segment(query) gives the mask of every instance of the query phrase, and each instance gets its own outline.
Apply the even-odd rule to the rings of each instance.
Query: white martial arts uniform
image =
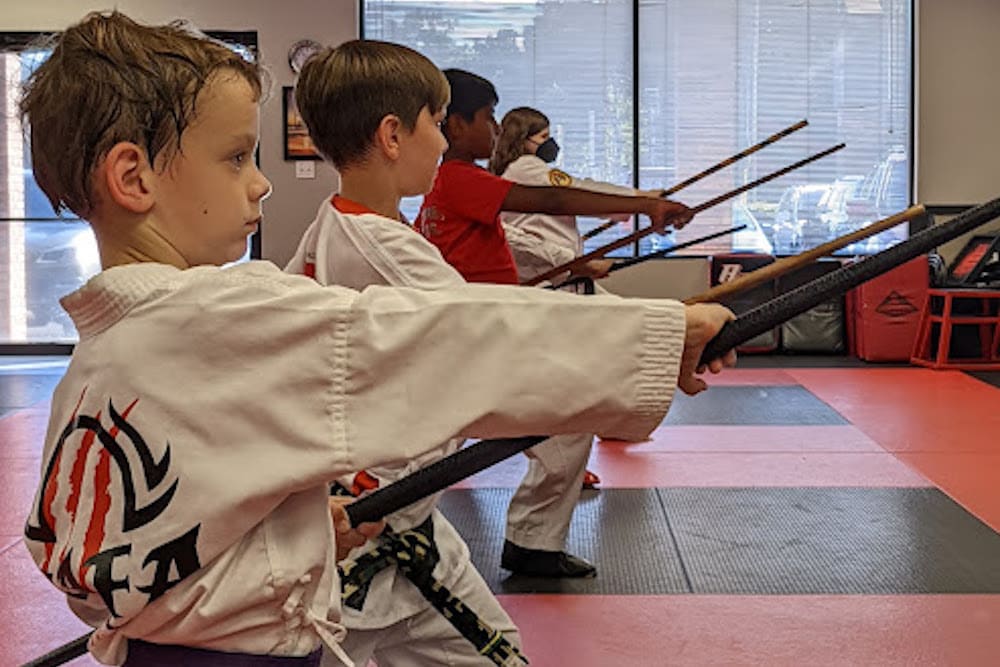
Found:
[[[337,198],[342,205],[359,211],[354,213],[339,212],[328,199],[322,203],[316,217],[304,235],[285,271],[310,276],[323,285],[338,285],[360,290],[370,285],[399,286],[436,290],[465,286],[463,277],[443,260],[437,248],[404,223],[369,212],[364,213],[353,203]],[[432,664],[481,665],[484,659],[427,600],[397,567],[389,567],[376,574],[361,610],[342,607],[342,624],[349,630],[342,647],[356,664],[365,665],[372,656],[382,665]],[[396,533],[415,527],[431,516],[440,560],[434,570],[435,577],[496,630],[500,630],[515,646],[520,647],[518,630],[472,565],[467,545],[447,519],[436,508],[440,492],[387,517],[387,523]],[[372,467],[366,470],[383,487],[460,449],[464,440],[455,437],[429,453],[397,465]],[[350,562],[375,547],[373,543],[354,550],[345,561]],[[324,657],[324,665],[337,664],[329,652]],[[344,479],[341,484],[349,488],[352,480]]]
[[[500,217],[517,267],[519,278],[523,282],[543,272],[571,261],[583,253],[583,245],[575,216],[559,216],[537,213],[521,213],[503,212]],[[547,186],[558,184],[605,194],[624,196],[638,196],[642,192],[632,188],[605,183],[589,179],[576,178],[554,168],[533,154],[525,154],[510,163],[501,177],[522,185]],[[632,214],[606,215],[607,220],[627,221]],[[552,282],[557,284],[568,276],[553,278]]]
[[[404,223],[372,213],[352,202],[339,198],[323,202],[286,270],[312,276],[322,284],[337,284],[359,289],[371,284],[408,286],[437,290],[466,284],[460,274],[443,260],[438,249]],[[428,664],[481,665],[485,661],[397,568],[390,567],[376,575],[361,611],[344,607],[341,620],[349,631],[343,647],[361,665],[374,656],[380,665],[415,665]],[[517,629],[470,562],[467,546],[448,521],[435,508],[437,495],[388,518],[388,523],[396,532],[414,527],[432,515],[436,541],[441,557],[433,575],[490,625],[503,632],[513,644],[520,645]],[[460,447],[461,439],[445,442],[439,449],[404,465],[372,467],[367,472],[379,480],[380,486],[409,474]],[[525,517],[528,524],[545,523],[546,516]],[[373,547],[368,545],[350,554],[352,561]],[[436,409],[448,411],[451,407],[443,401]],[[330,655],[325,656],[326,664],[334,664]],[[571,517],[566,514],[564,534]],[[490,376],[489,382],[501,381]]]
[[[594,438],[593,434],[573,434],[553,437],[528,452],[530,461],[527,473],[511,500],[507,515],[506,538],[522,547],[556,551],[564,548],[572,513],[579,497]],[[583,244],[575,216],[557,216],[538,213],[518,213],[502,212],[501,220],[522,282],[548,270],[571,261],[583,253]],[[502,177],[522,185],[545,186],[556,184],[608,194],[634,196],[641,193],[634,189],[566,175],[532,154],[525,154],[513,161],[503,173]],[[610,220],[628,220],[632,214],[606,216]],[[568,278],[567,274],[551,280],[557,284]],[[589,335],[589,332],[567,332],[567,335]]]
[[[236,652],[290,656],[310,654],[323,641],[335,646],[343,637],[327,485],[338,476],[381,465],[406,465],[456,436],[493,437],[580,430],[578,423],[640,440],[660,422],[673,394],[684,331],[683,306],[673,301],[593,300],[589,309],[572,296],[529,294],[521,288],[470,286],[434,292],[373,287],[360,293],[285,274],[265,261],[225,268],[201,267],[184,270],[152,263],[109,268],[62,301],[81,336],[66,373],[55,391],[42,460],[42,478],[26,528],[26,544],[43,573],[68,595],[73,611],[97,627],[89,648],[102,663],[120,664],[127,649],[126,638]],[[565,327],[591,329],[596,335],[565,339]],[[568,397],[560,395],[571,386],[582,389]]]

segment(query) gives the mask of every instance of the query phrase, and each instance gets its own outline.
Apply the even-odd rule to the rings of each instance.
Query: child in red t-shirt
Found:
[[[494,115],[499,96],[489,80],[459,69],[443,70],[451,89],[451,98],[442,130],[449,143],[431,191],[426,195],[414,227],[438,248],[445,259],[469,282],[519,284],[518,272],[499,217],[501,211],[563,215],[597,215],[637,213],[646,214],[659,232],[669,224],[679,229],[692,218],[687,206],[657,197],[612,195],[568,187],[572,177],[550,177],[552,186],[525,186],[495,175],[475,164],[475,160],[490,159],[500,129]],[[552,438],[525,452],[530,460],[529,468],[508,509],[508,521],[501,565],[512,572],[547,577],[582,577],[595,575],[595,568],[585,560],[562,551],[573,509],[588,474],[593,484],[598,478],[585,469],[593,438],[586,433],[574,437]],[[597,260],[585,268],[577,274],[599,276],[608,269],[604,260]]]
[[[691,212],[683,204],[653,197],[638,197],[604,194],[566,187],[570,183],[553,182],[552,186],[524,186],[496,176],[474,163],[490,158],[499,127],[494,115],[498,97],[494,86],[486,79],[462,70],[443,70],[451,87],[451,98],[443,128],[449,147],[440,166],[431,192],[426,196],[415,224],[416,229],[438,247],[445,259],[470,282],[518,284],[518,274],[499,217],[500,211],[562,215],[601,215],[621,213],[639,213],[649,217],[654,227],[662,232],[668,224],[679,230],[691,219]]]

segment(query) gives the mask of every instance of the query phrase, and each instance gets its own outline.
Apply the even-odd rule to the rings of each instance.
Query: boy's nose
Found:
[[[262,201],[268,198],[272,193],[273,187],[270,181],[265,177],[261,176],[261,182],[257,191],[260,193],[255,200]]]

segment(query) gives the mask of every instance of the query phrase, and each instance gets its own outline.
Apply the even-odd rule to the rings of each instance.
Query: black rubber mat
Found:
[[[496,593],[532,592],[611,594],[866,594],[1000,593],[1000,536],[938,490],[927,488],[673,488],[669,489],[606,489],[591,493],[577,508],[567,548],[595,563],[599,571],[596,579],[572,581],[547,580],[510,576],[498,567],[509,489],[452,490],[445,494],[441,507],[469,543],[474,563]]]
[[[445,493],[440,505],[442,511],[453,523],[468,543],[474,564],[495,593],[652,594],[684,593],[689,590],[664,518],[662,505],[655,489],[617,489],[613,491],[585,491],[575,512],[567,547],[570,552],[597,564],[598,577],[588,579],[544,579],[512,575],[500,567],[500,555],[503,543],[507,507],[513,489],[453,490]]]
[[[50,398],[55,387],[61,379],[61,375],[47,374],[0,374],[0,415],[13,410],[28,407],[40,401]]]
[[[849,423],[844,417],[803,387],[795,385],[758,386],[713,386],[695,397],[689,397],[678,391],[665,420],[664,424],[709,425],[837,425]]]
[[[970,375],[986,383],[996,387],[1000,387],[1000,371],[985,371],[983,372],[969,372]]]
[[[877,368],[910,367],[909,362],[869,362],[848,354],[802,354],[782,352],[770,354],[755,354],[745,353],[740,355],[737,367],[745,369],[752,368]]]
[[[1000,536],[937,490],[928,488],[705,488],[660,490],[695,593],[798,594],[871,594],[1000,592]]]

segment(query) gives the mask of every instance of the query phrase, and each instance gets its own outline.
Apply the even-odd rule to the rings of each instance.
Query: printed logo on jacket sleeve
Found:
[[[128,417],[138,402],[137,398],[120,414],[109,399],[105,413],[79,414],[86,390],[57,439],[44,466],[40,489],[24,532],[27,539],[42,544],[44,554],[38,565],[45,575],[70,596],[82,598],[97,592],[115,618],[122,615],[116,604],[116,593],[142,594],[144,607],[201,566],[196,546],[200,524],[173,530],[157,521],[173,502],[180,480],[170,478],[170,444],[165,442],[158,458]]]

